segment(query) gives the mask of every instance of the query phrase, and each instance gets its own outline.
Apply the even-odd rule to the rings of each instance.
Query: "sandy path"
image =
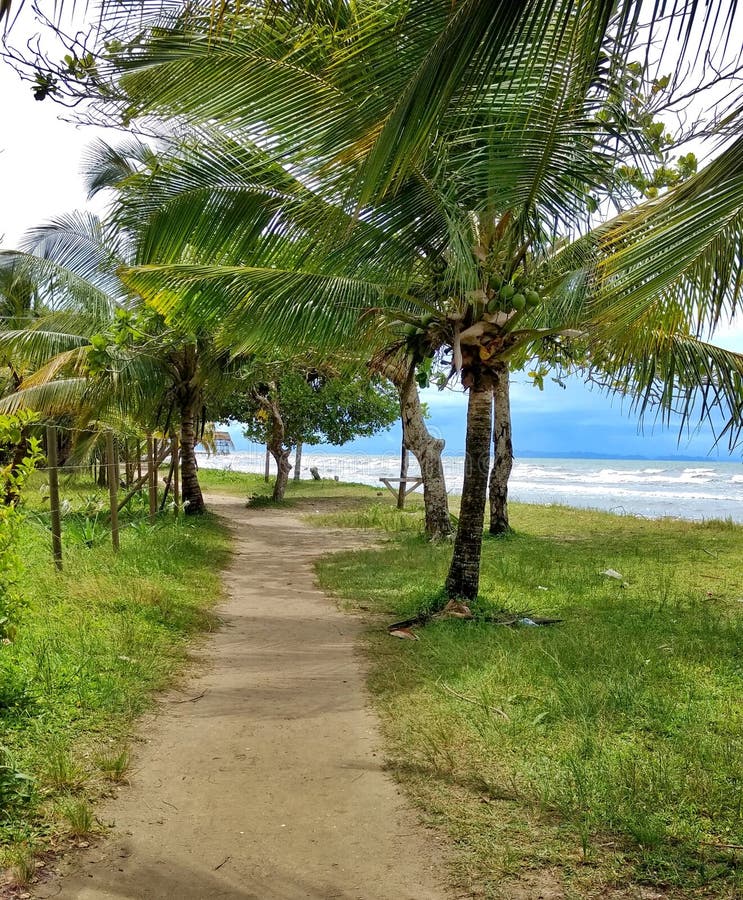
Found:
[[[180,698],[205,694],[196,702],[164,703],[164,711],[147,726],[146,741],[136,760],[131,786],[101,811],[103,821],[116,821],[112,837],[70,864],[72,872],[36,891],[38,898],[211,898],[387,900],[444,900],[441,850],[434,836],[420,827],[381,768],[375,719],[366,708],[361,668],[354,647],[361,626],[351,617],[342,615],[313,587],[312,559],[349,541],[349,534],[311,528],[285,512],[247,510],[239,499],[214,497],[211,503],[230,519],[236,533],[235,558],[225,575],[228,598],[220,613],[226,624],[205,645],[203,674],[193,678]]]

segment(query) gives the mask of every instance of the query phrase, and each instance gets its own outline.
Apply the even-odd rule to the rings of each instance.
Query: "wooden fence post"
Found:
[[[271,459],[270,450],[267,444],[266,448],[265,459],[265,468],[264,479],[267,484],[270,479],[270,461]]]
[[[408,469],[408,451],[403,443],[401,454],[400,479],[397,500],[397,509],[401,510],[405,507],[406,489],[406,481]]]
[[[156,520],[157,510],[157,478],[155,446],[155,442],[153,437],[150,433],[147,437],[148,463],[149,509],[149,515],[150,523],[154,524]]]
[[[119,476],[119,471],[118,456],[115,451],[113,433],[109,430],[106,434],[106,452],[108,468],[109,495],[110,499],[111,529],[112,546],[115,552],[119,552],[118,496]]]
[[[57,437],[56,426],[48,425],[46,429],[47,447],[47,458],[49,477],[49,491],[52,539],[52,548],[55,565],[58,570],[62,570],[62,554],[61,521],[58,476]]]

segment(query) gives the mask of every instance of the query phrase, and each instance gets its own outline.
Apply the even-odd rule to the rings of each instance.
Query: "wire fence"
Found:
[[[105,433],[105,452],[101,452],[89,463],[58,463],[60,431],[80,434],[76,429],[47,425],[45,437],[47,463],[34,470],[47,477],[46,495],[41,498],[49,504],[42,509],[27,512],[27,521],[50,534],[53,560],[59,570],[63,566],[62,530],[75,529],[89,546],[100,542],[103,533],[109,532],[114,551],[119,552],[120,529],[138,526],[146,521],[153,525],[167,513],[174,512],[177,517],[180,511],[180,450],[177,438],[159,440],[149,435],[146,441],[121,441],[117,447],[112,432]],[[107,501],[96,493],[87,498],[87,503],[76,509],[71,501],[61,497],[60,480],[66,485],[71,478],[81,474],[90,475],[96,481],[95,488],[107,490]],[[137,515],[126,514],[120,524],[119,513],[137,497],[147,494],[147,510]],[[160,490],[161,466],[170,460],[164,490]],[[142,443],[146,443],[147,453],[142,455]],[[173,500],[166,506],[169,492]],[[126,491],[122,500],[119,489]],[[122,460],[124,464],[124,478],[121,472]],[[132,458],[131,450],[137,454]]]

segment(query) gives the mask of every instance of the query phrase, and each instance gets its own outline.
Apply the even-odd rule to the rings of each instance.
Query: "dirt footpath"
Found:
[[[34,896],[48,898],[172,898],[176,900],[223,898],[350,900],[443,900],[450,895],[443,885],[442,854],[435,837],[419,825],[382,768],[375,717],[367,710],[361,666],[354,647],[361,627],[352,617],[342,615],[313,585],[312,559],[351,540],[347,533],[313,529],[285,512],[246,509],[242,500],[214,497],[210,504],[231,521],[236,536],[235,557],[225,576],[227,599],[219,614],[226,624],[205,645],[203,673],[162,704],[163,712],[146,726],[145,742],[134,763],[131,785],[100,811],[101,820],[116,822],[110,838],[70,864],[71,873],[38,889]]]

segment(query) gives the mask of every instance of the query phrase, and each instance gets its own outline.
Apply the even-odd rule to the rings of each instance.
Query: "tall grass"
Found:
[[[504,539],[485,539],[479,611],[504,609],[563,618],[561,626],[512,628],[479,622],[443,621],[423,629],[417,642],[397,641],[375,632],[369,644],[373,662],[372,687],[383,715],[393,768],[433,819],[444,824],[466,850],[470,878],[485,882],[489,896],[500,896],[504,877],[531,869],[550,869],[575,896],[598,896],[612,884],[645,883],[673,889],[676,896],[734,896],[743,885],[743,654],[743,528],[726,523],[655,522],[563,507],[513,507],[514,534]],[[375,550],[334,555],[317,566],[321,583],[346,601],[400,619],[429,604],[441,588],[452,548],[432,546],[405,531]],[[326,523],[364,526],[369,511],[324,517]],[[599,574],[609,567],[622,573],[621,581]]]
[[[153,527],[138,520],[137,512],[122,517],[121,552],[115,556],[105,534],[93,543],[80,537],[68,521],[86,517],[93,486],[65,483],[62,489],[71,509],[63,519],[64,568],[61,574],[53,568],[45,503],[41,495],[27,495],[29,518],[23,533],[24,572],[20,586],[26,602],[13,642],[0,646],[0,743],[6,768],[0,767],[0,844],[33,846],[55,832],[73,829],[63,811],[78,808],[84,799],[105,789],[104,772],[98,762],[114,751],[120,755],[135,720],[151,703],[153,692],[169,683],[182,668],[191,636],[212,626],[210,609],[220,596],[219,569],[229,550],[226,530],[211,515],[193,521],[164,514]]]

